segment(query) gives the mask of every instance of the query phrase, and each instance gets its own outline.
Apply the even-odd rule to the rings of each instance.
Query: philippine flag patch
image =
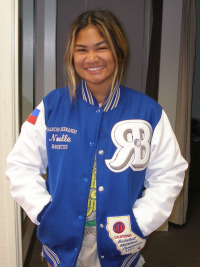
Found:
[[[40,110],[36,108],[27,119],[28,122],[34,125],[35,125],[36,122],[40,112]]]

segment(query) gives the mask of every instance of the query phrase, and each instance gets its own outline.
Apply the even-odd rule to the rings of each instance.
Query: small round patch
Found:
[[[121,233],[125,230],[125,226],[123,222],[116,222],[113,227],[113,231],[116,233]]]
[[[139,139],[135,139],[134,142],[135,146],[137,147],[141,147],[141,141]]]

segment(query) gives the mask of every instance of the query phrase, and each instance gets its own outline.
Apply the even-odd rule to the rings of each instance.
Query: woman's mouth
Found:
[[[88,68],[86,69],[89,71],[97,71],[103,68],[103,66],[98,67]]]

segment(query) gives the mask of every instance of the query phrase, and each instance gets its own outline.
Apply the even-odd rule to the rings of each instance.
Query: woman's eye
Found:
[[[107,48],[105,47],[99,47],[98,50],[101,50],[99,51],[104,50]]]
[[[86,49],[79,49],[76,51],[81,52],[86,52]]]
[[[76,47],[75,52],[86,52],[86,49],[84,48],[77,48]]]

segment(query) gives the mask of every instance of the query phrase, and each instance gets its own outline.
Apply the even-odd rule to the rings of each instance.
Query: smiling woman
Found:
[[[127,39],[124,31],[117,18],[111,13],[105,10],[96,10],[95,12],[91,10],[80,15],[73,23],[68,36],[67,49],[66,47],[65,60],[66,72],[70,91],[72,98],[76,99],[76,85],[83,77],[80,75],[90,75],[91,82],[96,78],[96,82],[92,85],[96,84],[95,88],[94,92],[101,95],[99,101],[102,103],[109,89],[110,89],[110,97],[117,78],[120,84],[126,66],[128,49],[127,44]],[[101,88],[104,91],[100,93],[99,86],[97,85],[104,81],[105,87]],[[91,91],[94,89],[89,87]]]
[[[112,52],[107,42],[95,26],[89,25],[78,33],[75,44],[74,55],[74,66],[76,71],[78,75],[87,81],[87,85],[90,89],[92,93],[99,103],[103,103],[106,96],[112,84],[115,68],[115,64]]]
[[[187,164],[181,155],[179,147],[167,117],[161,106],[152,99],[136,91],[121,85],[121,79],[125,68],[127,53],[127,44],[124,32],[115,16],[108,11],[92,10],[80,15],[75,21],[71,28],[66,49],[65,60],[69,86],[55,90],[45,96],[33,113],[23,125],[20,136],[8,159],[7,176],[11,183],[11,192],[16,201],[22,206],[32,221],[38,225],[37,235],[42,245],[43,255],[51,266],[58,267],[74,266],[79,267],[121,266],[142,267],[145,262],[140,252],[145,245],[147,236],[164,223],[171,213],[174,202],[182,187],[184,179],[184,174]],[[41,176],[47,172],[47,180]]]

